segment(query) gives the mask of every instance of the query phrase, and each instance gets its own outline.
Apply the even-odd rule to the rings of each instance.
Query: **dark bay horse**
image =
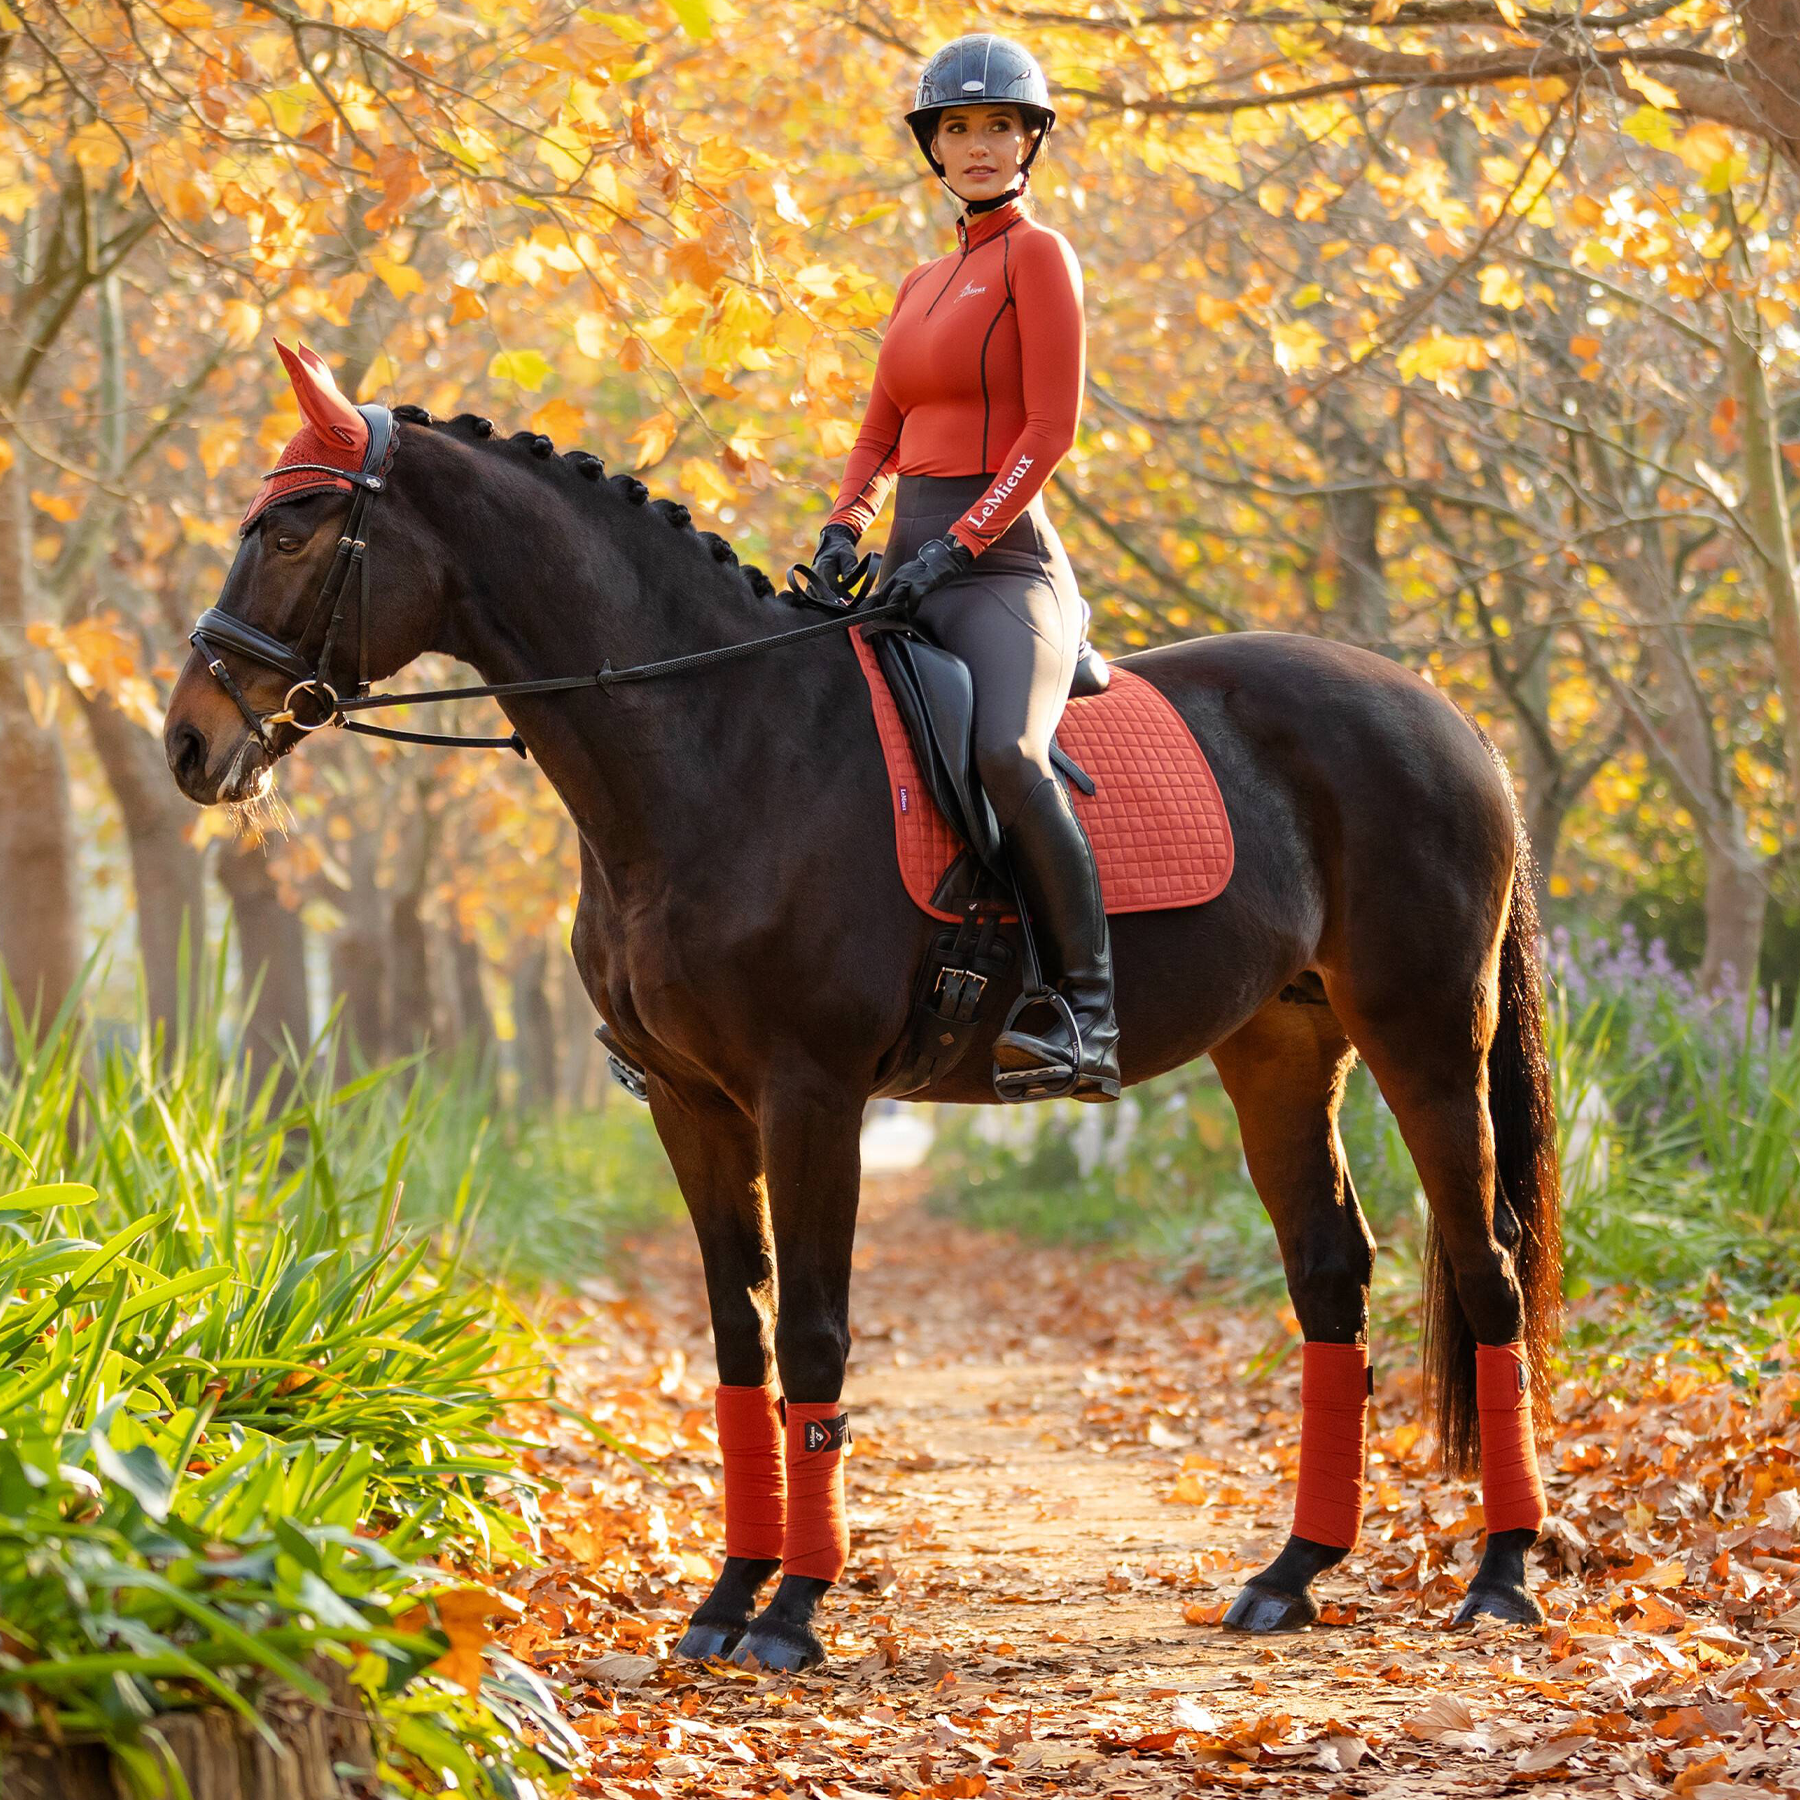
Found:
[[[1366,1340],[1373,1243],[1345,1163],[1335,1115],[1353,1057],[1366,1059],[1413,1155],[1431,1212],[1424,1348],[1429,1399],[1449,1465],[1473,1470],[1490,1422],[1476,1346],[1518,1346],[1539,1400],[1559,1312],[1559,1197],[1527,852],[1505,769],[1465,716],[1427,682],[1381,656],[1305,637],[1256,632],[1173,644],[1124,659],[1169,698],[1206,750],[1226,800],[1238,854],[1230,887],[1207,905],[1113,920],[1124,1078],[1134,1084],[1210,1052],[1238,1113],[1248,1166],[1273,1222],[1297,1318],[1309,1343],[1352,1347]],[[861,1122],[880,1062],[904,1031],[914,974],[932,928],[901,887],[884,763],[852,646],[838,633],[660,681],[506,701],[506,712],[578,827],[582,887],[571,947],[595,1006],[648,1076],[649,1102],[700,1239],[721,1382],[830,1410],[845,1380]],[[462,659],[491,684],[633,664],[769,636],[812,619],[641,483],[466,416],[445,424],[403,407],[379,513],[368,533],[372,581],[360,630],[368,676],[384,680],[428,651]],[[195,652],[167,709],[166,752],[181,789],[200,804],[253,798],[301,734],[292,723],[252,732],[239,702],[275,714],[292,677],[224,649],[236,700]],[[344,492],[313,492],[270,504],[242,541],[218,609],[292,645],[304,631],[351,502]],[[790,1569],[759,1615],[756,1602],[779,1560],[732,1554],[682,1646],[797,1669],[822,1658],[812,1617],[829,1581]],[[1310,1580],[1347,1553],[1303,1531],[1244,1590],[1230,1621],[1253,1631],[1311,1622]],[[1536,1618],[1523,1563],[1536,1526],[1499,1527],[1493,1510],[1483,1558],[1460,1615]],[[992,1103],[985,1040],[929,1100]]]

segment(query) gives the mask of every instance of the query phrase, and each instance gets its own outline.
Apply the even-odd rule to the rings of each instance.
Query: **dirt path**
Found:
[[[1680,1473],[1667,1466],[1667,1433],[1608,1406],[1570,1434],[1553,1488],[1572,1529],[1537,1582],[1554,1622],[1541,1630],[1443,1631],[1480,1541],[1469,1489],[1429,1479],[1407,1372],[1383,1380],[1375,1414],[1374,1502],[1362,1549],[1321,1591],[1335,1625],[1296,1637],[1246,1642],[1216,1626],[1221,1608],[1285,1536],[1290,1510],[1297,1358],[1259,1375],[1288,1340],[1279,1316],[1229,1314],[1180,1302],[1141,1271],[953,1228],[892,1184],[869,1195],[856,1270],[850,1481],[853,1563],[824,1623],[832,1671],[795,1680],[670,1664],[665,1653],[706,1586],[719,1529],[708,1398],[712,1377],[696,1258],[673,1238],[645,1250],[642,1289],[579,1309],[567,1363],[574,1399],[655,1456],[664,1480],[646,1481],[562,1425],[538,1461],[568,1487],[548,1508],[557,1561],[529,1584],[513,1651],[572,1685],[591,1757],[580,1791],[603,1795],[1001,1796],[1182,1794],[1224,1785],[1360,1796],[1492,1793],[1517,1784],[1638,1794],[1800,1793],[1799,1608],[1793,1611],[1792,1506],[1779,1489],[1800,1480],[1800,1433],[1782,1389],[1767,1397],[1762,1453],[1788,1472],[1731,1520],[1729,1480],[1761,1417],[1718,1395],[1718,1492],[1709,1509],[1703,1485],[1714,1448],[1700,1396],[1684,1393]]]

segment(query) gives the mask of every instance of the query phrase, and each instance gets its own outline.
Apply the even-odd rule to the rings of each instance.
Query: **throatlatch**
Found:
[[[1486,1529],[1491,1533],[1520,1529],[1539,1530],[1548,1514],[1536,1452],[1529,1367],[1525,1346],[1517,1342],[1505,1345],[1476,1345],[1476,1388],[1482,1460],[1483,1500]]]
[[[1371,1374],[1366,1346],[1307,1342],[1303,1349],[1301,1449],[1293,1534],[1308,1541],[1346,1550],[1354,1546],[1360,1530],[1365,1498],[1366,1423]]]
[[[783,1556],[786,1507],[786,1472],[781,1404],[773,1386],[750,1387],[721,1384],[715,1388],[715,1410],[724,1476],[727,1556],[776,1562]]]

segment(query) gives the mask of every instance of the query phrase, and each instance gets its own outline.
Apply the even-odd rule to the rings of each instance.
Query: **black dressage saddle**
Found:
[[[978,897],[998,902],[1011,896],[1011,884],[994,809],[981,785],[974,755],[975,695],[968,666],[918,626],[882,620],[864,628],[912,744],[926,788],[965,850],[946,871],[932,902],[942,910],[960,910],[967,901]],[[1096,783],[1052,740],[1051,763],[1066,782],[1091,798]]]
[[[1000,918],[1017,900],[995,813],[981,785],[975,758],[975,692],[969,667],[918,624],[880,617],[864,627],[911,742],[926,789],[963,847],[931,897],[933,908],[960,916],[934,932],[917,978],[908,1029],[878,1068],[875,1096],[900,1097],[921,1091],[949,1073],[969,1050],[986,1015],[989,992],[1004,989],[1015,965],[1014,947],[1001,932]],[[830,589],[804,564],[790,571],[789,598],[838,614],[872,594],[881,558],[872,553],[842,591]],[[636,1098],[647,1098],[646,1076],[603,1025],[595,1033],[605,1047],[612,1073]],[[1072,698],[1100,692],[1106,685],[1106,667],[1090,647],[1078,665]],[[1089,797],[1096,783],[1053,741],[1050,761],[1063,780]],[[1026,987],[1042,988],[1034,955],[1027,946]]]

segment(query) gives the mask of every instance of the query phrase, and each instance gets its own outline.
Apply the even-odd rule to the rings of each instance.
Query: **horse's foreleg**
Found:
[[[860,1175],[860,1133],[863,1096],[817,1070],[796,1072],[790,1065],[765,1101],[760,1121],[779,1282],[775,1347],[786,1404],[786,1466],[788,1497],[781,1584],[738,1647],[734,1660],[793,1672],[824,1661],[824,1648],[812,1624],[818,1604],[843,1571],[848,1551],[842,1460],[849,1429],[840,1401],[849,1346],[848,1295]]]
[[[715,1401],[725,1473],[726,1559],[714,1588],[694,1615],[675,1654],[698,1658],[731,1653],[751,1621],[759,1592],[779,1566],[783,1529],[783,1459],[770,1339],[774,1305],[774,1269],[761,1181],[761,1146],[754,1122],[717,1090],[680,1088],[652,1077],[649,1094],[652,1113],[694,1224],[705,1272],[719,1377]]]
[[[1257,1633],[1302,1629],[1319,1616],[1309,1588],[1316,1575],[1342,1561],[1356,1541],[1361,1521],[1366,1408],[1368,1299],[1374,1246],[1343,1159],[1335,1118],[1353,1053],[1333,1013],[1325,1007],[1275,1002],[1214,1051],[1214,1059],[1237,1112],[1248,1168],[1276,1230],[1291,1295],[1303,1334],[1302,1433],[1298,1491],[1293,1532],[1276,1560],[1250,1580],[1225,1617],[1227,1626]]]

